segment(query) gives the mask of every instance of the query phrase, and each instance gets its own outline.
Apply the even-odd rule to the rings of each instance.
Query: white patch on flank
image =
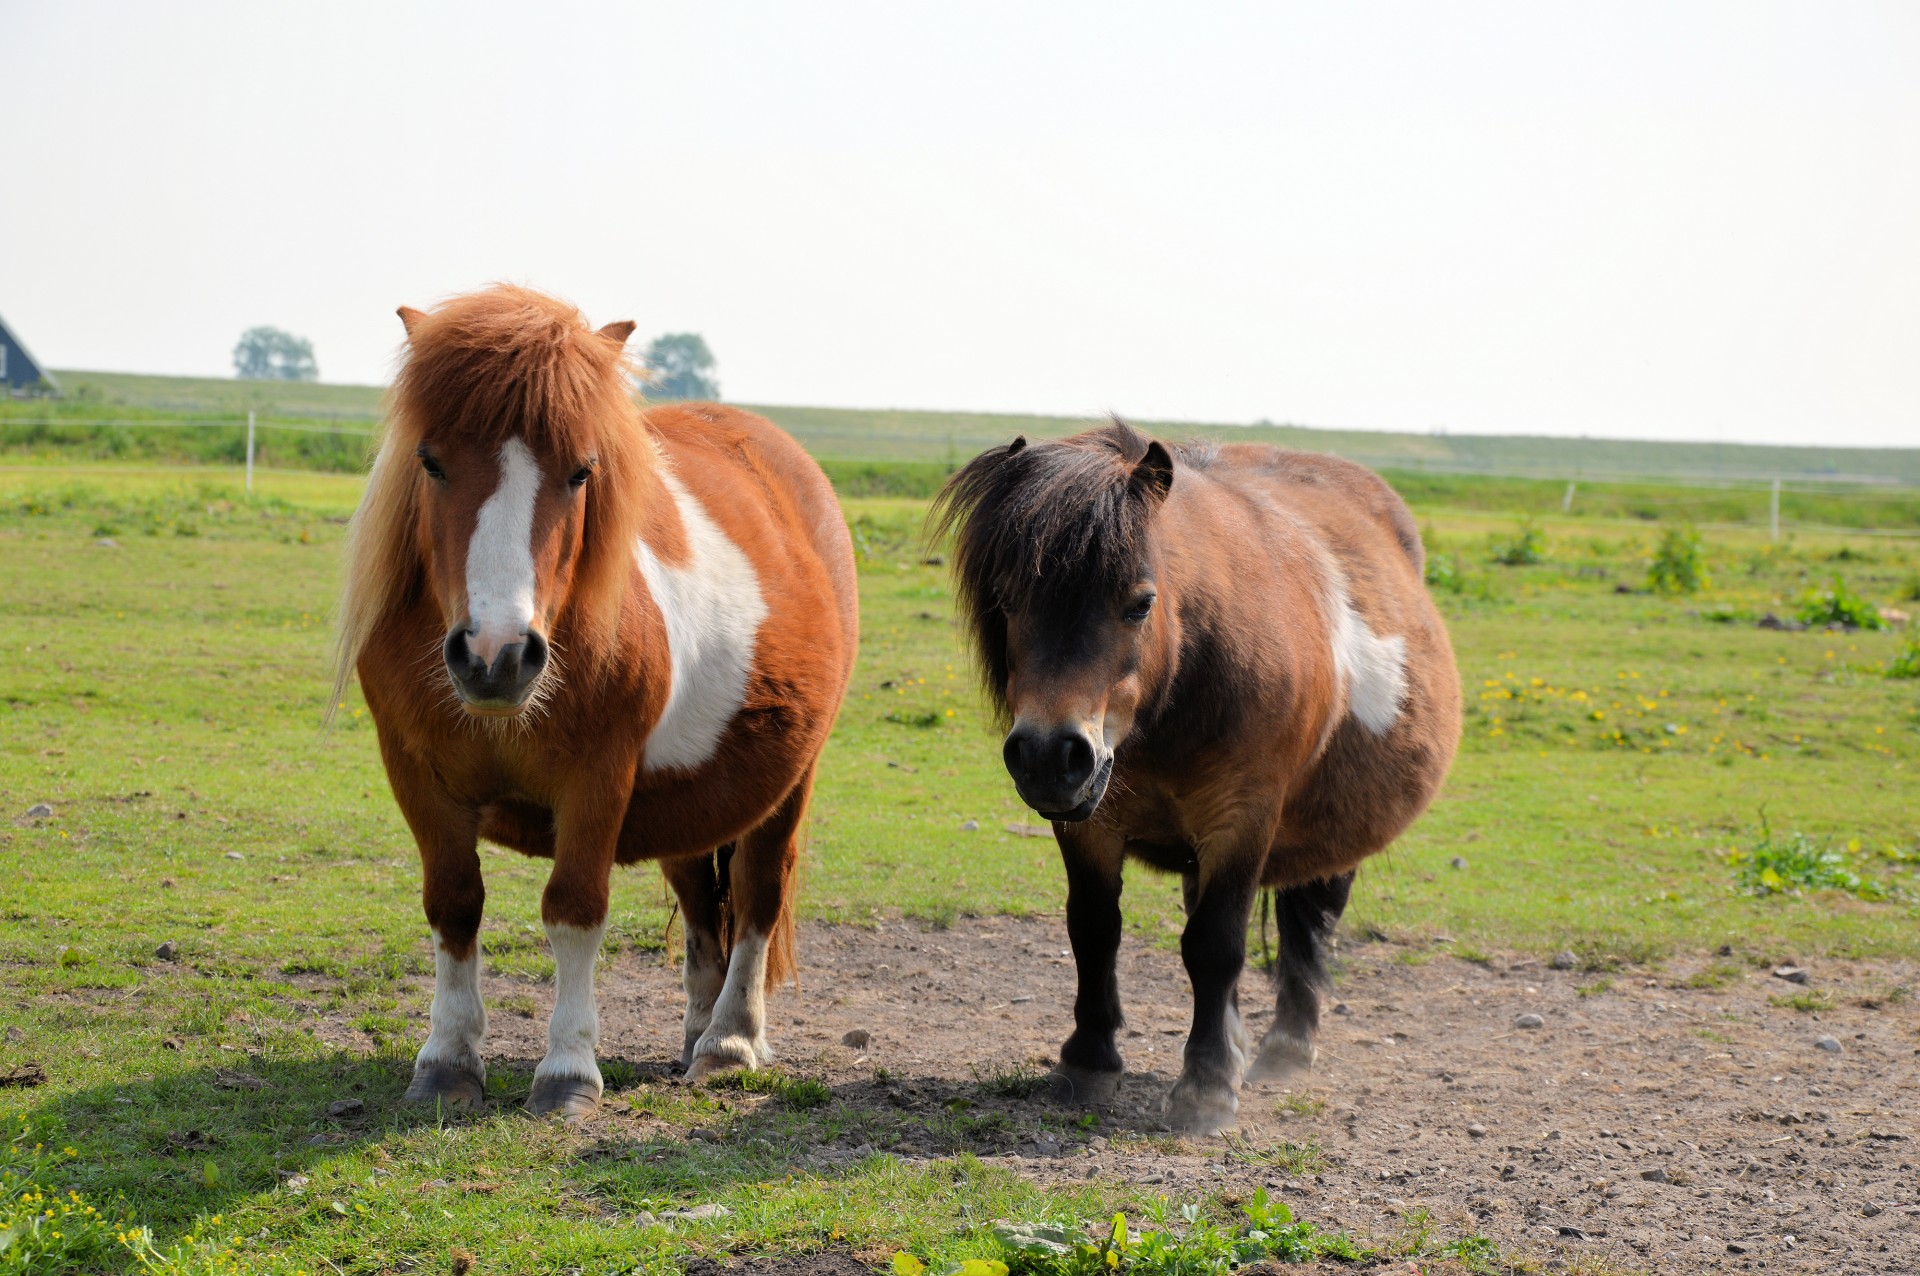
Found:
[[[1346,691],[1349,713],[1374,735],[1384,735],[1398,718],[1407,693],[1404,637],[1397,635],[1382,638],[1375,635],[1351,603],[1343,583],[1336,574],[1333,588],[1331,645],[1337,673]]]
[[[600,1027],[594,988],[594,969],[606,925],[588,928],[549,923],[546,929],[556,967],[556,1000],[550,1023],[548,1052],[536,1069],[535,1080],[549,1076],[585,1078],[598,1082],[600,1078],[595,1056]]]
[[[542,474],[532,455],[519,439],[508,439],[499,452],[500,484],[480,509],[466,560],[467,591],[472,651],[489,664],[502,647],[521,640],[535,616],[535,572],[531,544],[533,510]]]
[[[430,1014],[430,1033],[417,1058],[416,1066],[435,1063],[450,1065],[468,1071],[484,1081],[485,1072],[481,1049],[486,1029],[486,1016],[478,985],[478,944],[465,960],[455,959],[443,948],[437,928],[434,932],[436,983]]]
[[[666,565],[643,540],[637,544],[637,560],[648,588],[665,621],[672,680],[667,703],[646,744],[644,766],[650,770],[698,767],[712,756],[727,727],[743,704],[758,630],[768,612],[754,568],[742,550],[731,541],[674,474],[663,474],[686,532],[690,556],[683,566]]]
[[[695,1057],[712,1054],[753,1067],[762,1067],[772,1060],[772,1053],[764,1035],[766,1025],[764,991],[766,977],[768,938],[755,930],[747,930],[734,942],[724,983],[709,1024],[694,1051]]]

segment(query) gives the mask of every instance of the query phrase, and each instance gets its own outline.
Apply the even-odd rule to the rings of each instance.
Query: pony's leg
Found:
[[[1275,1020],[1263,1038],[1259,1054],[1247,1077],[1252,1081],[1267,1082],[1281,1080],[1297,1070],[1311,1068],[1316,1055],[1315,1039],[1320,1015],[1320,997],[1332,987],[1324,962],[1325,945],[1347,905],[1355,873],[1348,872],[1274,893],[1280,954],[1273,976],[1277,998]]]
[[[725,1069],[765,1067],[774,1057],[766,1036],[765,990],[793,974],[791,896],[799,852],[799,837],[814,777],[810,768],[767,819],[740,838],[729,864],[730,878],[727,902],[730,911],[731,939],[725,978],[708,1024],[693,1047],[688,1076],[695,1081]]]
[[[542,898],[542,916],[556,968],[555,1006],[550,1020],[548,1052],[537,1066],[527,1106],[532,1113],[579,1117],[595,1110],[604,1086],[595,1058],[600,1026],[594,989],[594,970],[605,929],[615,844],[622,812],[600,796],[619,783],[610,777],[599,785],[581,786],[595,797],[564,805],[556,813],[555,864]]]
[[[1245,937],[1256,887],[1259,858],[1252,856],[1210,858],[1203,853],[1192,906],[1182,937],[1181,951],[1194,991],[1194,1015],[1185,1050],[1182,1072],[1167,1099],[1167,1119],[1177,1133],[1203,1135],[1215,1133],[1233,1123],[1239,1105],[1234,1091],[1238,1081],[1232,1033],[1233,999],[1245,960]]]
[[[1114,1037],[1124,1022],[1119,996],[1116,965],[1122,927],[1121,909],[1123,843],[1105,831],[1076,825],[1055,827],[1068,881],[1066,920],[1078,976],[1073,1031],[1061,1048],[1058,1062],[1049,1080],[1055,1100],[1080,1105],[1096,1105],[1111,1099],[1125,1067]]]
[[[1227,1035],[1233,1074],[1237,1080],[1245,1073],[1252,1054],[1251,1039],[1240,1013],[1238,980],[1236,980],[1230,994],[1227,1015]],[[1183,873],[1183,902],[1185,914],[1191,919],[1198,901],[1198,871]]]
[[[481,1052],[487,1022],[478,984],[479,956],[477,939],[484,907],[485,894],[477,852],[478,816],[454,802],[413,756],[383,735],[380,746],[395,798],[416,839],[423,870],[422,903],[434,939],[436,979],[428,1039],[418,1053],[405,1101],[463,1108],[483,1103],[485,1068]]]
[[[727,972],[727,955],[721,932],[722,884],[719,876],[732,856],[731,845],[713,853],[664,861],[661,869],[679,901],[685,936],[684,988],[687,996],[681,1062],[683,1068],[692,1064],[696,1043],[708,1027]]]

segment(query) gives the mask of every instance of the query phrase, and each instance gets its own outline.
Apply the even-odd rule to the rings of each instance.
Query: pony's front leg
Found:
[[[594,971],[606,926],[615,843],[622,811],[604,809],[608,803],[588,801],[562,805],[556,814],[555,864],[542,898],[542,916],[555,965],[555,1003],[550,1022],[548,1051],[537,1067],[527,1106],[532,1113],[572,1118],[588,1115],[597,1108],[604,1084],[595,1059],[600,1027],[594,987]],[[610,780],[581,787],[596,797],[619,788]]]
[[[809,770],[763,823],[741,837],[727,866],[730,874],[727,903],[731,916],[731,947],[727,957],[725,978],[708,1024],[692,1048],[688,1076],[694,1081],[730,1068],[764,1068],[774,1057],[766,1036],[765,991],[791,974],[793,959],[792,892],[799,851],[798,835],[810,794],[813,773]]]
[[[1122,929],[1121,909],[1123,842],[1110,831],[1082,825],[1056,825],[1056,835],[1067,874],[1066,924],[1076,966],[1077,980],[1073,1032],[1061,1048],[1058,1062],[1049,1079],[1051,1092],[1056,1101],[1085,1107],[1110,1100],[1124,1072],[1115,1037],[1124,1022],[1119,997],[1116,965]]]
[[[1188,920],[1182,935],[1181,952],[1193,987],[1194,1010],[1181,1073],[1167,1099],[1167,1119],[1174,1132],[1207,1136],[1233,1125],[1239,1104],[1235,1092],[1245,1057],[1234,1037],[1238,1021],[1234,998],[1245,961],[1246,933],[1255,893],[1260,859],[1257,854],[1210,853],[1202,848]]]
[[[479,988],[478,933],[486,900],[477,851],[477,815],[449,798],[430,774],[404,750],[383,737],[382,750],[396,800],[416,839],[423,868],[422,903],[434,940],[436,979],[428,1038],[418,1054],[405,1102],[460,1108],[478,1107],[484,1100],[485,1065],[481,1053],[487,1019]]]

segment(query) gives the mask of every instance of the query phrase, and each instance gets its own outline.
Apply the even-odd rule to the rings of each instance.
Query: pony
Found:
[[[1182,1133],[1212,1134],[1234,1123],[1240,1079],[1274,1080],[1313,1063],[1327,948],[1361,860],[1385,847],[1430,803],[1449,769],[1461,727],[1461,695],[1448,635],[1423,584],[1423,550],[1411,513],[1382,479],[1351,461],[1257,444],[1166,446],[1116,418],[1101,429],[1029,446],[1023,436],[976,457],[947,481],[928,521],[931,537],[951,537],[956,603],[1005,734],[1002,757],[1022,800],[1051,822],[1067,877],[1066,923],[1078,973],[1073,1025],[1050,1079],[1056,1099],[1092,1105],[1110,1100],[1124,1069],[1114,1038],[1123,1023],[1116,973],[1123,863],[1130,858],[1182,877],[1186,917],[1180,952],[1193,986],[1193,1016],[1180,1074],[1165,1101],[1168,1124]],[[1252,903],[1262,887],[1273,891],[1279,926],[1275,1018],[1254,1056],[1237,1005]]]
[[[395,799],[418,845],[437,972],[428,1032],[406,1098],[463,1107],[484,1101],[486,1016],[477,981],[484,895],[479,839],[553,861],[540,909],[557,972],[548,1050],[535,1071],[528,1108],[573,1117],[593,1111],[602,1095],[594,982],[615,865],[658,860],[684,917],[686,1008],[681,1062],[692,1076],[769,1061],[764,994],[794,973],[792,902],[799,841],[819,755],[847,685],[858,637],[852,542],[828,480],[793,440],[761,417],[709,403],[642,406],[625,349],[630,321],[591,330],[575,307],[527,288],[499,286],[449,300],[430,313],[401,307],[407,342],[368,484],[349,528],[333,708],[357,671]]]

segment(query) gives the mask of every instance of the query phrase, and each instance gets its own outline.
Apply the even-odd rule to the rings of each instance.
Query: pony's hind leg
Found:
[[[1062,1046],[1058,1062],[1050,1078],[1051,1093],[1058,1102],[1087,1106],[1104,1102],[1112,1096],[1124,1072],[1115,1037],[1124,1022],[1118,992],[1116,964],[1121,935],[1122,845],[1117,839],[1079,825],[1055,827],[1068,881],[1066,920],[1079,983],[1074,1006],[1075,1029]]]
[[[1276,1009],[1274,1022],[1262,1039],[1260,1051],[1246,1079],[1257,1082],[1273,1082],[1312,1066],[1316,1056],[1315,1038],[1319,1022],[1321,996],[1332,988],[1325,964],[1325,947],[1347,904],[1355,874],[1350,872],[1278,891],[1274,895],[1279,954],[1274,970]]]
[[[688,999],[683,1026],[682,1068],[692,1066],[696,1044],[711,1023],[714,1006],[721,993],[727,972],[727,951],[723,930],[724,887],[734,849],[731,844],[711,853],[662,862],[662,872],[679,901],[685,937],[683,984]]]
[[[1182,958],[1193,986],[1194,1010],[1181,1073],[1167,1099],[1167,1120],[1175,1133],[1209,1135],[1233,1125],[1238,1107],[1236,1093],[1239,1074],[1233,1028],[1238,1019],[1233,1002],[1245,961],[1245,938],[1252,907],[1258,863],[1252,856],[1211,858],[1203,853],[1193,902],[1181,941]]]
[[[765,1067],[774,1057],[766,1036],[765,991],[793,973],[792,893],[799,854],[799,837],[814,777],[810,768],[767,819],[739,839],[729,864],[730,878],[726,902],[730,920],[730,941],[725,977],[708,1023],[693,1046],[687,1075],[694,1081],[726,1069]]]

